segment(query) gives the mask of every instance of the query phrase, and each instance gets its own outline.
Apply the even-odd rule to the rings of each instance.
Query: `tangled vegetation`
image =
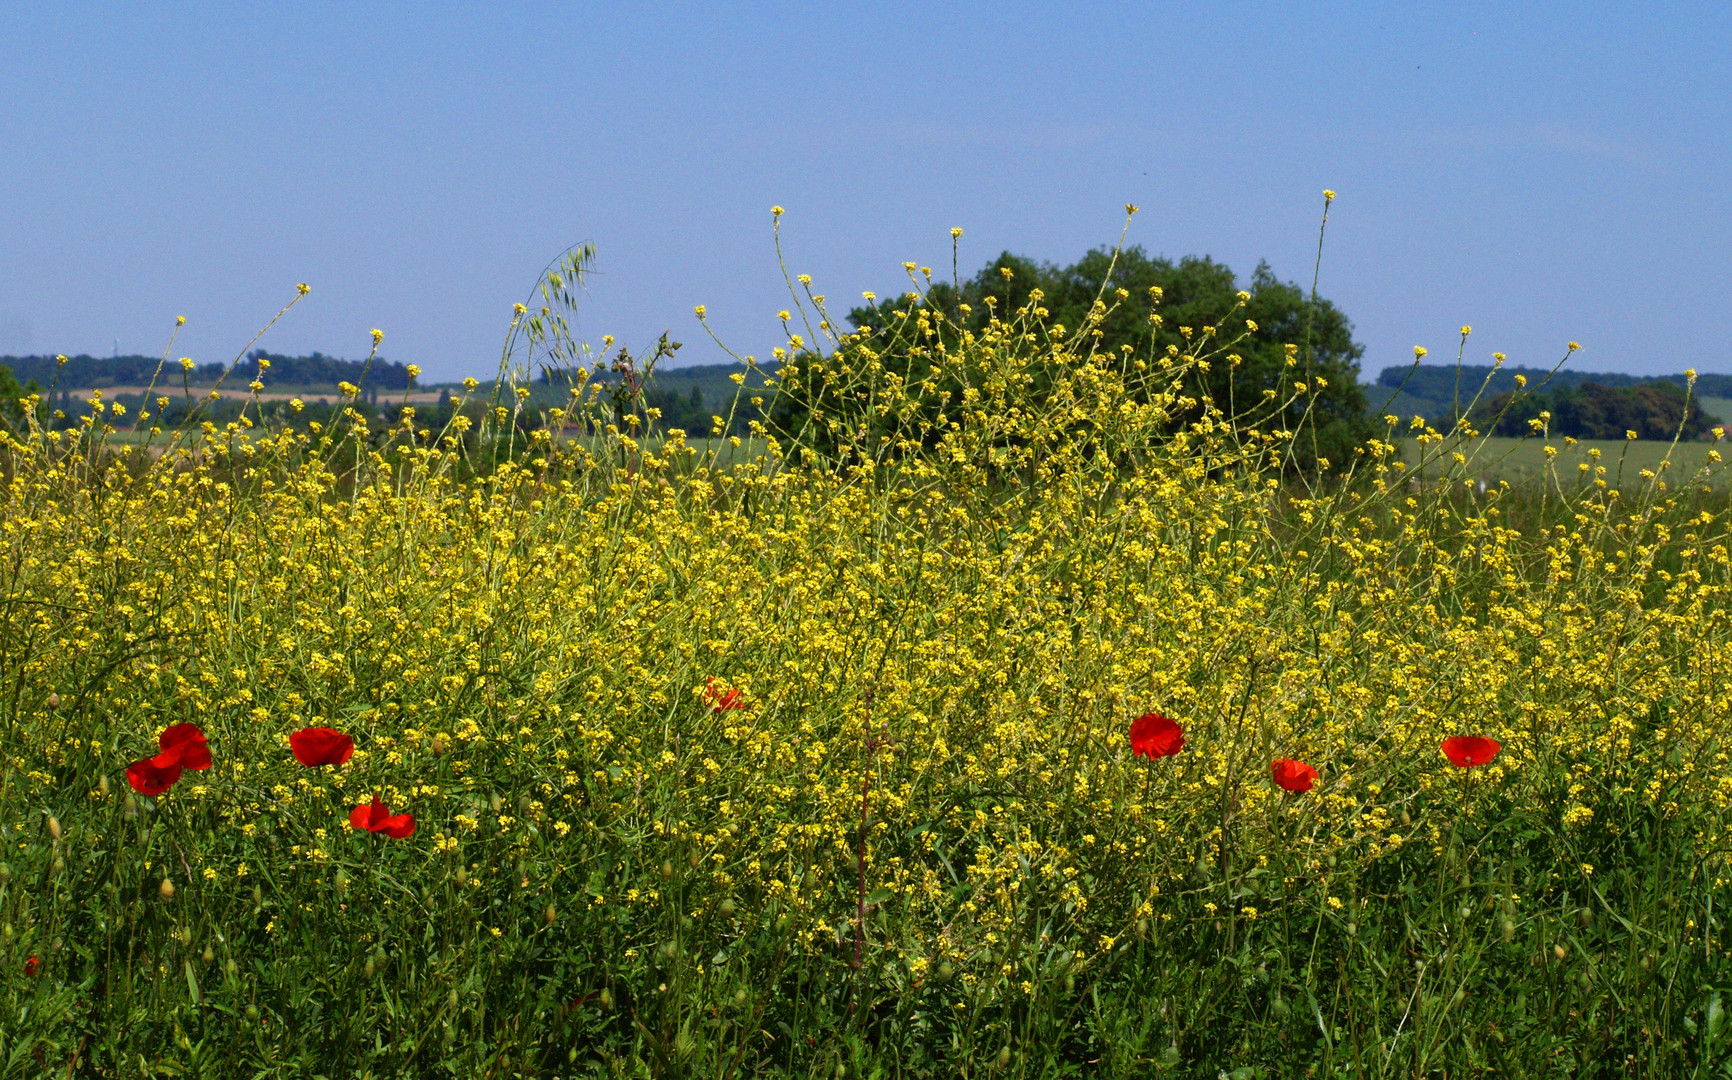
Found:
[[[124,441],[133,423],[92,394],[82,427],[8,436],[0,593],[0,1076],[1727,1076],[1729,665],[1727,514],[1697,476],[1558,468],[1530,489],[1464,490],[1478,433],[1417,427],[1418,467],[1395,454],[1396,426],[1320,471],[1300,471],[1314,380],[1295,351],[1273,395],[1234,408],[1193,391],[1202,366],[1230,367],[1243,311],[1199,331],[1196,352],[1096,350],[1091,326],[1159,301],[1107,290],[1079,326],[1058,330],[1027,302],[941,334],[947,312],[924,305],[844,337],[801,278],[787,347],[749,438],[659,429],[654,411],[573,370],[569,404],[521,423],[524,393],[424,430],[409,407],[382,432],[348,409],[301,431],[238,420]],[[514,340],[550,356],[568,348],[553,312],[571,282],[553,273],[542,314],[519,310]],[[912,371],[883,364],[922,340],[934,345]]]

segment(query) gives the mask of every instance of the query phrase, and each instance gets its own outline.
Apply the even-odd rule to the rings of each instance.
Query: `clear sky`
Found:
[[[304,280],[314,291],[263,343],[275,351],[363,356],[370,327],[386,331],[384,354],[443,378],[492,373],[511,307],[564,245],[591,238],[601,253],[580,330],[643,346],[671,327],[687,363],[723,360],[692,319],[694,303],[739,352],[768,352],[786,296],[772,246],[769,206],[781,203],[788,263],[833,298],[902,291],[904,259],[949,267],[950,227],[961,226],[964,275],[1005,249],[1064,263],[1118,236],[1125,202],[1141,205],[1129,238],[1162,255],[1211,254],[1245,276],[1264,258],[1281,277],[1309,284],[1323,187],[1336,189],[1321,286],[1355,320],[1368,378],[1421,344],[1452,357],[1458,325],[1474,325],[1467,356],[1547,365],[1575,338],[1579,370],[1732,371],[1725,329],[1732,278],[1732,5],[1718,4],[736,4],[688,7],[610,4],[89,4],[0,4],[0,352],[160,352],[176,314],[190,319],[174,352],[205,362],[231,358]]]

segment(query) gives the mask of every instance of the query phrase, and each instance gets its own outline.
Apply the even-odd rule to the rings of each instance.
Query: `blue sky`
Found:
[[[1336,189],[1321,286],[1355,320],[1368,378],[1421,344],[1452,357],[1458,325],[1474,325],[1467,356],[1548,365],[1575,339],[1579,370],[1732,371],[1724,326],[1732,280],[1732,9],[1725,5],[955,4],[648,6],[565,4],[95,5],[0,5],[0,352],[160,352],[176,314],[190,319],[174,352],[203,362],[231,358],[304,279],[314,291],[264,342],[275,351],[364,355],[372,326],[386,331],[385,354],[444,378],[492,372],[511,306],[566,243],[591,238],[601,253],[579,328],[643,347],[671,327],[688,363],[724,359],[693,322],[694,303],[739,352],[767,352],[787,299],[772,249],[769,206],[781,204],[788,265],[835,299],[901,289],[904,259],[949,266],[950,227],[962,226],[965,275],[1005,249],[1062,262],[1117,237],[1126,201],[1141,205],[1129,239],[1161,255],[1210,254],[1246,276],[1262,258],[1282,277],[1309,283],[1323,187]]]

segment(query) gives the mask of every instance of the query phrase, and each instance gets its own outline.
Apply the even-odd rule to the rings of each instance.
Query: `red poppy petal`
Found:
[[[1457,767],[1468,768],[1485,764],[1492,760],[1503,748],[1495,739],[1483,736],[1456,736],[1443,740],[1442,749],[1447,758]]]
[[[197,725],[190,723],[178,723],[167,728],[159,736],[159,745],[162,750],[166,751],[188,742],[206,742],[206,737]]]
[[[1279,787],[1291,792],[1302,793],[1310,791],[1318,775],[1317,771],[1306,763],[1289,759],[1278,759],[1271,764],[1272,779]]]
[[[412,815],[405,813],[387,817],[381,820],[372,830],[393,838],[407,838],[415,832],[416,825]]]
[[[1134,754],[1154,759],[1175,754],[1183,749],[1184,743],[1182,728],[1173,720],[1156,713],[1147,713],[1133,721],[1129,731],[1129,737]]]
[[[352,810],[350,816],[350,823],[353,828],[364,830],[372,830],[378,821],[386,816],[386,808],[375,795],[371,804],[358,804]]]
[[[129,785],[140,794],[147,796],[156,796],[169,789],[181,776],[183,766],[169,755],[157,755],[157,757],[134,762],[127,767],[126,774]],[[165,757],[171,757],[168,761],[158,760]]]
[[[173,754],[183,767],[199,770],[211,768],[212,760],[205,735],[197,725],[190,723],[181,723],[170,726],[159,735],[159,745],[163,753],[158,758]]]
[[[308,727],[290,734],[291,749],[296,759],[304,766],[341,765],[348,761],[354,752],[354,742],[350,736],[325,727]]]
[[[40,963],[39,958],[33,955],[25,960],[24,972],[27,977],[33,977],[37,975],[40,967]]]

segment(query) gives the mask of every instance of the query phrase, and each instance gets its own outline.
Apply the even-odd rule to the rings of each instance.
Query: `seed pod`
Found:
[[[175,890],[172,881],[165,877],[161,882],[159,889],[159,894],[164,901],[172,900]]]
[[[1403,809],[1400,814],[1399,819],[1404,828],[1412,825],[1412,818],[1408,810]]]
[[[1472,906],[1468,903],[1464,902],[1459,909],[1459,915],[1462,920],[1466,920],[1472,913]]]
[[[252,891],[252,896],[257,907],[262,907],[263,900],[262,889],[260,885],[254,884]]]
[[[238,964],[231,958],[225,962],[224,969],[227,975],[231,977],[236,976],[238,969]]]
[[[60,706],[61,700],[57,693],[52,691],[47,695],[46,702],[49,709],[56,709]]]
[[[660,870],[661,876],[664,881],[671,880],[674,873],[674,868],[672,862],[665,859],[661,865]]]
[[[99,796],[105,799],[111,795],[111,786],[107,775],[105,774],[99,777],[98,786]]]
[[[1350,938],[1357,935],[1357,927],[1356,923],[1351,921],[1346,924],[1345,931]]]
[[[207,944],[202,951],[201,958],[204,964],[211,964],[215,958],[214,952],[210,945]]]
[[[462,887],[466,885],[468,880],[468,876],[466,867],[459,865],[456,870],[454,877],[455,882],[457,886]]]
[[[376,974],[376,966],[373,957],[369,956],[365,962],[364,967],[364,976],[370,979]]]
[[[718,912],[725,917],[732,917],[735,913],[737,909],[735,902],[732,898],[724,898],[718,906]]]
[[[1560,944],[1556,944],[1553,951],[1556,959],[1559,961],[1566,959],[1567,951],[1564,946]]]
[[[190,945],[193,936],[190,928],[182,927],[174,936],[184,945]]]
[[[735,992],[733,1000],[736,1005],[742,1005],[746,1002],[748,995],[745,988],[741,987]]]
[[[1578,917],[1580,924],[1583,928],[1588,928],[1592,926],[1594,921],[1594,916],[1592,911],[1586,907],[1579,910]]]
[[[337,892],[341,895],[346,895],[349,887],[349,879],[347,873],[339,868],[335,877],[334,882]]]
[[[551,926],[556,920],[557,914],[555,906],[551,903],[547,905],[544,914],[544,918],[547,925]]]
[[[688,859],[690,865],[694,870],[698,867],[702,860],[702,854],[694,848],[689,854]]]
[[[47,819],[47,828],[51,838],[55,841],[60,841],[62,834],[62,828],[56,816],[49,815]]]
[[[456,1010],[459,1005],[459,995],[457,989],[451,988],[448,994],[448,1007],[452,1010]]]
[[[442,756],[445,749],[445,744],[442,738],[436,736],[431,743],[431,750],[435,756]]]
[[[946,960],[940,963],[936,971],[936,981],[942,984],[948,983],[952,978],[954,974],[954,966],[950,961]]]
[[[1501,931],[1503,939],[1506,943],[1512,942],[1515,930],[1515,925],[1511,919],[1505,917],[1501,922]]]
[[[260,1015],[256,1005],[249,1004],[245,1010],[246,1017],[250,1020],[257,1020]]]
[[[611,1010],[614,1004],[614,997],[610,989],[604,987],[600,992],[598,996],[599,1003],[604,1010]]]

